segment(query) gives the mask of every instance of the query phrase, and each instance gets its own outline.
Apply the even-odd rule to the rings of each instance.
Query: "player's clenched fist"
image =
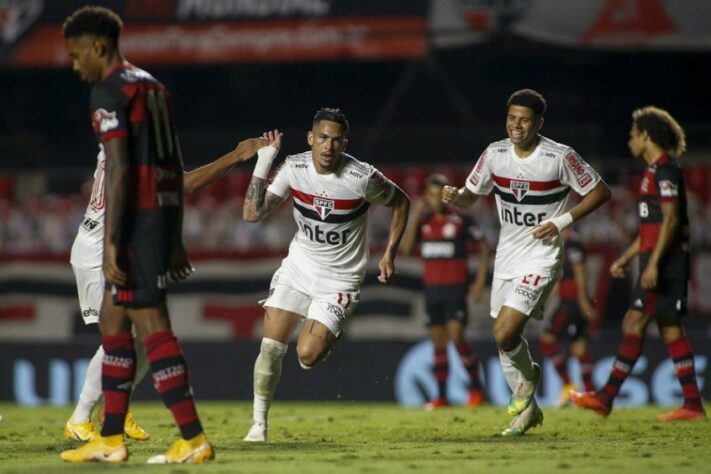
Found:
[[[457,188],[453,186],[445,185],[442,190],[442,201],[446,204],[448,204],[452,202],[456,197],[458,192]]]

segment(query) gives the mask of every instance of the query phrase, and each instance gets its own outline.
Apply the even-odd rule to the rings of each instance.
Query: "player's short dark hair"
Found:
[[[449,181],[447,177],[443,174],[439,173],[436,173],[429,175],[425,181],[425,184],[427,187],[431,186],[435,186],[444,187],[445,185],[449,185]]]
[[[113,46],[117,46],[121,31],[123,27],[123,23],[118,14],[108,8],[88,5],[81,8],[72,13],[65,21],[63,25],[63,36],[66,38],[74,38],[86,35],[93,35],[107,38],[111,41]]]
[[[345,114],[338,108],[322,108],[317,110],[313,118],[312,125],[315,126],[319,123],[324,120],[333,122],[337,123],[343,127],[346,134],[348,134],[349,130],[349,123],[347,118]]]
[[[674,157],[678,157],[686,151],[686,139],[684,130],[674,118],[667,111],[657,107],[651,106],[648,106],[635,110],[632,115],[634,124],[640,132],[646,132],[654,143],[666,152]]]
[[[508,99],[506,108],[507,112],[512,105],[527,107],[533,110],[534,114],[538,117],[543,117],[547,108],[547,104],[543,95],[536,91],[531,89],[522,89],[514,92]]]

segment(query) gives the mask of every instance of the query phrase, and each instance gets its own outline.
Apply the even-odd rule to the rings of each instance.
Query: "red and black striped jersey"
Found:
[[[425,214],[419,228],[418,237],[420,241],[420,252],[424,261],[423,282],[425,286],[460,285],[466,285],[468,278],[468,245],[470,241],[480,241],[483,237],[472,221],[467,217],[451,210],[447,210],[444,214],[439,215],[432,213]]]
[[[128,138],[129,158],[129,195],[127,203],[127,218],[139,221],[125,223],[124,228],[139,231],[147,238],[151,238],[150,233],[165,230],[160,224],[167,216],[170,220],[180,206],[179,177],[178,173],[182,173],[182,162],[174,126],[169,91],[149,73],[126,62],[114,66],[103,80],[93,86],[91,93],[91,117],[94,130],[100,143],[104,143],[116,137]],[[144,238],[132,234],[129,238]]]
[[[586,252],[582,242],[575,237],[568,237],[564,243],[564,258],[563,271],[558,290],[559,295],[562,300],[570,300],[577,301],[577,288],[574,276],[573,268],[574,264],[584,262],[586,257]]]
[[[679,225],[665,256],[661,259],[659,269],[660,273],[673,278],[688,278],[688,260],[689,226],[684,178],[681,166],[678,161],[671,159],[668,155],[664,155],[646,169],[640,184],[639,203],[640,229],[640,254],[646,254],[652,252],[658,240],[663,218],[661,205],[665,202],[674,201],[678,203],[678,209]]]

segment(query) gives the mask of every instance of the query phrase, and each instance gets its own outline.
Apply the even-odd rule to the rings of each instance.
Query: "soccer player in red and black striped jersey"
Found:
[[[401,247],[404,254],[412,253],[416,243],[420,242],[420,253],[424,262],[423,280],[429,329],[434,351],[433,372],[439,388],[436,397],[425,406],[430,410],[450,405],[447,399],[447,382],[449,371],[447,348],[448,341],[452,341],[470,378],[469,394],[467,403],[468,407],[477,407],[485,400],[479,376],[479,360],[464,336],[467,319],[467,300],[479,301],[486,281],[490,251],[485,239],[468,217],[451,209],[442,202],[442,188],[450,183],[443,174],[433,174],[426,179],[424,197],[417,202]],[[480,257],[477,276],[468,287],[469,274],[468,267],[468,246],[471,241],[479,243]]]
[[[578,406],[592,410],[605,417],[610,414],[616,396],[641,354],[647,325],[654,317],[673,361],[684,398],[683,406],[669,413],[658,415],[658,421],[683,420],[694,420],[706,418],[696,379],[693,351],[686,337],[681,320],[686,311],[687,284],[690,276],[688,243],[689,233],[685,184],[679,158],[686,148],[684,131],[674,118],[665,110],[649,106],[634,111],[628,146],[633,156],[644,160],[648,166],[641,181],[639,206],[640,224],[639,235],[620,257],[612,264],[610,270],[613,277],[623,277],[626,269],[635,256],[639,255],[640,275],[632,294],[632,303],[623,320],[623,337],[609,379],[599,392],[571,393],[571,399]]]
[[[583,244],[569,227],[562,232],[565,242],[564,264],[561,279],[558,284],[558,293],[560,302],[549,323],[539,337],[539,348],[542,355],[551,359],[557,372],[563,383],[559,399],[559,406],[566,406],[570,400],[570,394],[575,388],[567,369],[567,358],[560,345],[560,339],[568,338],[570,351],[579,360],[583,384],[587,392],[595,389],[592,380],[593,359],[588,350],[586,334],[587,322],[596,318],[596,313],[587,294],[587,282],[585,264],[586,252]]]
[[[131,327],[132,322],[145,346],[153,375],[154,385],[173,415],[182,435],[165,454],[150,458],[149,463],[199,462],[214,458],[213,449],[206,437],[196,411],[184,357],[171,328],[166,302],[166,279],[180,280],[190,275],[191,266],[182,242],[183,180],[183,165],[172,116],[170,96],[166,88],[151,75],[127,62],[120,53],[118,42],[123,22],[114,12],[106,8],[89,6],[77,10],[65,22],[63,32],[74,69],[83,80],[93,84],[91,95],[91,117],[95,133],[106,154],[105,200],[106,206],[103,268],[107,286],[100,318],[103,348],[102,383],[105,402],[105,421],[100,435],[79,449],[62,452],[62,460],[73,462],[95,461],[124,462],[129,455],[123,438],[124,423],[136,367],[136,353]]]

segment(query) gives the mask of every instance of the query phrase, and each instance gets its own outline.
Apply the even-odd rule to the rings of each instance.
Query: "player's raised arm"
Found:
[[[384,254],[379,263],[380,273],[377,280],[382,283],[388,283],[395,272],[394,262],[399,246],[401,240],[407,224],[410,206],[410,200],[406,193],[397,186],[393,184],[394,190],[392,197],[386,206],[393,208],[393,212],[388,242]]]
[[[281,139],[283,134],[277,130],[273,130],[265,133],[262,137],[269,142],[268,146],[259,149],[257,152],[258,157],[253,174],[248,187],[243,206],[243,217],[246,222],[256,222],[262,219],[271,213],[285,201],[284,197],[267,191],[267,177],[272,165],[273,161],[276,157],[281,146]]]
[[[250,138],[239,142],[236,148],[214,161],[198,168],[184,173],[183,185],[184,191],[190,194],[199,191],[203,189],[229,172],[235,164],[249,160],[257,153],[258,149],[268,146],[269,142],[264,138]]]
[[[447,185],[443,187],[442,196],[442,201],[446,204],[452,204],[458,207],[467,208],[473,205],[478,198],[478,195],[472,192],[465,187],[459,188]]]
[[[106,155],[106,177],[105,192],[106,208],[104,246],[104,258],[103,269],[106,280],[112,284],[122,286],[126,284],[126,273],[118,266],[118,252],[117,247],[119,243],[121,223],[125,212],[128,193],[129,179],[129,160],[128,141],[126,137],[115,137],[103,142]]]

